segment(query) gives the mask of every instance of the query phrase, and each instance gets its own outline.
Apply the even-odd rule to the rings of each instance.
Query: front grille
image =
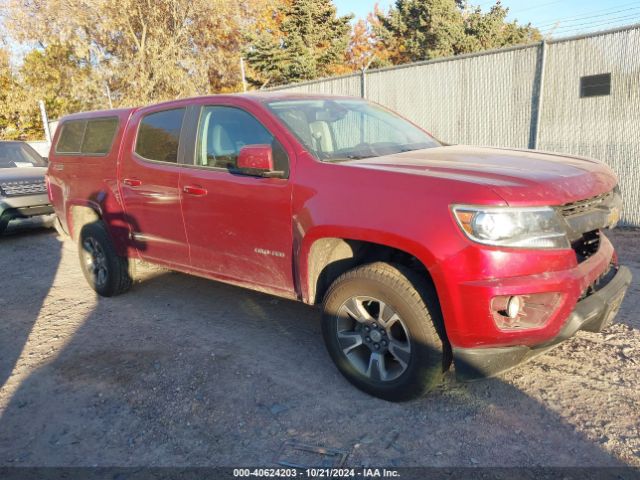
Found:
[[[615,194],[613,190],[612,191],[587,199],[566,204],[560,207],[560,212],[564,217],[568,217],[590,211],[608,202]]]
[[[4,195],[8,197],[30,195],[47,193],[46,185],[44,180],[24,180],[20,181],[9,181],[0,183],[0,189]]]
[[[601,243],[601,230],[615,225],[616,218],[619,214],[621,203],[620,193],[617,185],[613,190],[590,198],[565,204],[557,208],[564,218],[567,225],[567,234],[579,264],[597,253]]]
[[[586,232],[577,240],[572,243],[572,248],[575,252],[578,263],[580,263],[586,260],[597,252],[600,246],[601,233],[598,229],[594,231]]]

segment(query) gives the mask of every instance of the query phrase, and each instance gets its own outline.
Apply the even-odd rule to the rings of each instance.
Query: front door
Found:
[[[294,293],[292,265],[291,186],[287,178],[266,178],[238,174],[234,171],[240,149],[246,145],[268,144],[272,146],[275,168],[284,172],[288,178],[289,156],[282,144],[252,113],[236,107],[220,105],[205,105],[200,108],[197,121],[197,138],[191,141],[195,144],[192,166],[184,168],[180,179],[185,227],[190,248],[192,268],[199,272],[280,292],[286,295]]]
[[[132,147],[122,154],[119,174],[120,190],[125,208],[125,220],[130,226],[133,243],[142,258],[169,265],[189,267],[189,251],[182,217],[179,181],[181,168],[180,163],[182,154],[180,147],[182,127],[187,111],[186,107],[160,109],[156,106],[137,112],[130,122],[131,127],[127,134],[125,145]]]

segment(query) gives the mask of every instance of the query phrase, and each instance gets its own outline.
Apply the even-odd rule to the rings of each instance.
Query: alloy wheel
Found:
[[[108,269],[107,258],[101,245],[93,237],[87,237],[83,243],[83,256],[87,270],[92,273],[96,286],[103,286],[106,284],[108,277]]]
[[[354,296],[345,301],[339,309],[335,318],[337,339],[343,353],[352,366],[361,374],[374,381],[387,382],[394,380],[401,376],[407,368],[411,357],[411,347],[408,329],[395,309],[379,299],[366,296]]]

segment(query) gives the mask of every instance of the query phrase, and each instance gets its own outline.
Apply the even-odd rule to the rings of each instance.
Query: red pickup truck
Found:
[[[538,151],[446,145],[405,119],[377,105],[357,98],[263,93],[200,97],[144,107],[76,114],[62,119],[52,144],[48,174],[49,195],[64,230],[78,241],[81,268],[92,287],[102,296],[120,295],[132,286],[132,259],[140,259],[176,270],[322,306],[322,331],[329,354],[347,379],[366,392],[390,400],[411,399],[429,390],[452,364],[462,380],[497,374],[554,346],[579,330],[600,331],[615,317],[631,279],[630,271],[619,264],[613,248],[603,231],[616,225],[622,204],[616,178],[608,167],[594,160]]]

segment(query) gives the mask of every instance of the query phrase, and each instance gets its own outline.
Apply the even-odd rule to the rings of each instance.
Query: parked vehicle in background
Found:
[[[0,141],[0,234],[4,231],[11,220],[51,214],[53,213],[53,209],[49,201],[45,182],[46,162],[34,149],[24,142],[14,141]]]
[[[141,259],[185,272],[323,306],[322,332],[330,355],[344,376],[362,390],[391,401],[413,398],[429,390],[454,361],[458,376],[465,379],[494,375],[550,348],[579,330],[600,331],[615,317],[632,277],[628,269],[619,265],[613,247],[603,232],[617,223],[622,205],[616,178],[609,168],[595,160],[533,151],[444,145],[405,119],[363,99],[269,93],[193,98],[140,108],[78,114],[62,119],[50,153],[50,197],[64,229],[78,240],[80,264],[88,283],[102,296],[120,295],[132,286],[130,259]]]

